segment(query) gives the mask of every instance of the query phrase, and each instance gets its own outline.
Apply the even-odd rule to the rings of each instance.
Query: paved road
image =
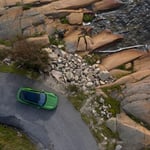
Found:
[[[66,98],[59,94],[55,92],[59,97],[59,105],[55,111],[50,111],[38,109],[16,102],[16,93],[19,87],[32,87],[38,89],[44,89],[49,91],[53,91],[51,89],[37,81],[33,81],[23,77],[11,74],[4,73],[0,73],[0,122],[5,123],[12,125],[21,129],[31,137],[31,139],[39,145],[41,149],[48,150],[98,150],[97,145],[95,141],[88,128],[81,119],[80,115],[73,107]]]

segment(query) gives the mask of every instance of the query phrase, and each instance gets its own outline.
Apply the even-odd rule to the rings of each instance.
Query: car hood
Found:
[[[45,105],[43,106],[48,109],[52,109],[56,107],[58,102],[58,100],[57,96],[56,96],[52,94],[48,94],[45,96],[47,96]]]

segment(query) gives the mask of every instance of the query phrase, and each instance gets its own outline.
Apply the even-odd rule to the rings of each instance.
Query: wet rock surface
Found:
[[[150,21],[150,17],[149,13],[150,9],[150,4],[149,0],[142,0],[144,1],[138,0],[135,0],[131,1],[125,1],[125,3],[123,6],[116,10],[114,10],[107,12],[99,12],[96,17],[94,21],[93,19],[92,25],[94,26],[94,32],[105,29],[110,29],[114,32],[119,33],[124,35],[124,39],[121,43],[117,44],[117,47],[125,47],[130,45],[143,44],[150,44],[150,25],[149,27]]]

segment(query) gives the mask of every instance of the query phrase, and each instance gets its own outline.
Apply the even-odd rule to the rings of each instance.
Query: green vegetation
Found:
[[[9,56],[11,52],[10,50],[2,49],[0,49],[0,61],[1,61]]]
[[[61,23],[64,24],[69,24],[69,22],[67,18],[66,19],[66,15],[65,17],[61,17],[60,20]]]
[[[124,70],[126,70],[125,64],[121,65],[117,68],[119,69]]]
[[[82,120],[88,125],[93,135],[98,143],[103,142],[104,140],[104,136],[107,137],[107,141],[106,150],[111,150],[115,149],[116,143],[113,143],[112,140],[108,140],[111,139],[117,139],[119,138],[118,133],[114,133],[108,128],[107,127],[105,123],[105,119],[103,124],[99,125],[98,120],[91,114],[83,114],[82,112],[81,116]],[[70,94],[69,99],[77,110],[80,111],[80,110],[84,103],[91,94],[90,95],[85,94],[84,92],[80,90],[80,88],[74,85],[70,85],[69,87],[68,85],[68,91],[70,91]],[[110,89],[111,88],[104,88],[103,90],[108,96],[108,98],[104,98],[104,103],[106,106],[111,105],[110,109],[109,107],[108,110],[111,114],[112,112],[112,116],[116,116],[116,114],[120,113],[120,102],[116,100],[110,96],[110,93],[115,90],[119,91],[122,89],[118,86],[114,86]],[[93,98],[93,102],[97,101],[98,104],[99,102],[100,97],[96,96],[94,97]],[[96,109],[95,107],[95,109],[99,115],[100,114],[100,110],[98,106]],[[95,127],[94,128],[90,128],[92,127],[91,124]],[[93,96],[94,94],[94,93],[92,94]]]
[[[73,93],[77,93],[79,91],[79,87],[78,87],[75,85],[69,85],[67,88],[68,91]]]
[[[79,91],[78,93],[71,95],[68,97],[69,99],[77,110],[79,111],[82,106],[84,102],[87,98],[87,94],[86,96],[83,91]]]
[[[109,103],[111,106],[111,108],[109,108],[109,112],[113,114],[111,115],[115,117],[117,113],[118,115],[120,112],[120,102],[110,96],[107,96],[109,97],[105,99],[105,103],[108,105]]]
[[[91,22],[94,18],[94,14],[90,13],[86,13],[85,15],[84,13],[83,20],[83,21],[87,23],[87,22]]]
[[[31,8],[32,6],[32,4],[26,4],[24,5],[23,6],[23,10],[27,10]]]
[[[87,55],[83,57],[85,60],[87,64],[92,65],[96,63],[97,61],[101,61],[101,60],[103,56],[102,55],[94,54],[90,54],[92,55]]]
[[[45,32],[36,32],[31,36],[34,37],[39,37],[45,34]]]
[[[79,111],[82,106],[84,102],[87,98],[87,95],[81,90],[74,85],[70,85],[67,89],[68,89],[68,91],[72,92],[69,96],[68,98],[77,110]]]
[[[131,66],[128,68],[126,68],[126,64],[123,64],[116,68],[122,70],[129,71],[133,72],[134,70],[134,66],[133,62],[131,62]]]
[[[53,36],[49,36],[49,38],[50,44],[58,46],[59,45],[64,45],[64,41],[61,39],[59,39],[55,37],[52,35]]]
[[[104,122],[101,126],[101,130],[103,134],[107,137],[112,138],[117,138],[118,140],[119,136],[118,133],[114,133],[108,128],[107,127],[105,123]]]
[[[21,6],[22,5],[21,2],[16,2],[16,6]]]
[[[111,92],[115,92],[120,93],[121,91],[121,87],[119,85],[115,85],[115,86],[108,87],[106,88],[102,88],[103,91],[107,94],[107,98],[103,98],[105,99],[105,104],[110,105],[111,105],[111,108],[109,108],[109,112],[111,112],[114,117],[117,116],[115,115],[120,113],[120,102],[111,96]]]
[[[0,150],[36,150],[36,146],[32,143],[30,141],[26,136],[15,129],[12,128],[4,125],[0,125]]]
[[[20,75],[24,75],[28,77],[28,78],[37,79],[39,77],[39,73],[35,72],[31,70],[32,71],[28,70],[27,70],[15,67],[16,66],[12,65],[7,66],[9,65],[0,64],[0,72],[11,73],[19,74]]]
[[[101,132],[93,130],[92,129],[92,133],[95,138],[97,142],[102,142],[103,140],[103,135],[102,137]]]
[[[81,113],[81,117],[84,122],[89,125],[90,123],[91,117],[86,116],[88,115],[82,114]]]
[[[88,116],[85,114],[81,114],[81,117],[84,122],[89,125],[92,120],[93,124],[96,124],[97,123],[96,119],[92,116]]]
[[[32,4],[24,4],[21,2],[16,2],[16,6],[22,6],[23,8],[23,10],[27,10],[31,8],[32,6]]]
[[[49,35],[49,40],[51,45],[57,45],[55,46],[63,45],[63,47],[61,49],[65,50],[65,41],[63,40],[64,32],[62,31],[60,31],[56,29],[54,33],[50,36]]]
[[[7,46],[12,46],[12,42],[8,40],[4,40],[0,39],[0,44]]]

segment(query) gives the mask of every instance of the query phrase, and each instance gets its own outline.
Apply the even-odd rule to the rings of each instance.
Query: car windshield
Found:
[[[20,94],[20,98],[24,100],[29,102],[34,103],[40,106],[44,105],[45,101],[46,101],[46,97],[44,93],[37,93],[30,91],[32,92],[28,91],[22,91]]]

